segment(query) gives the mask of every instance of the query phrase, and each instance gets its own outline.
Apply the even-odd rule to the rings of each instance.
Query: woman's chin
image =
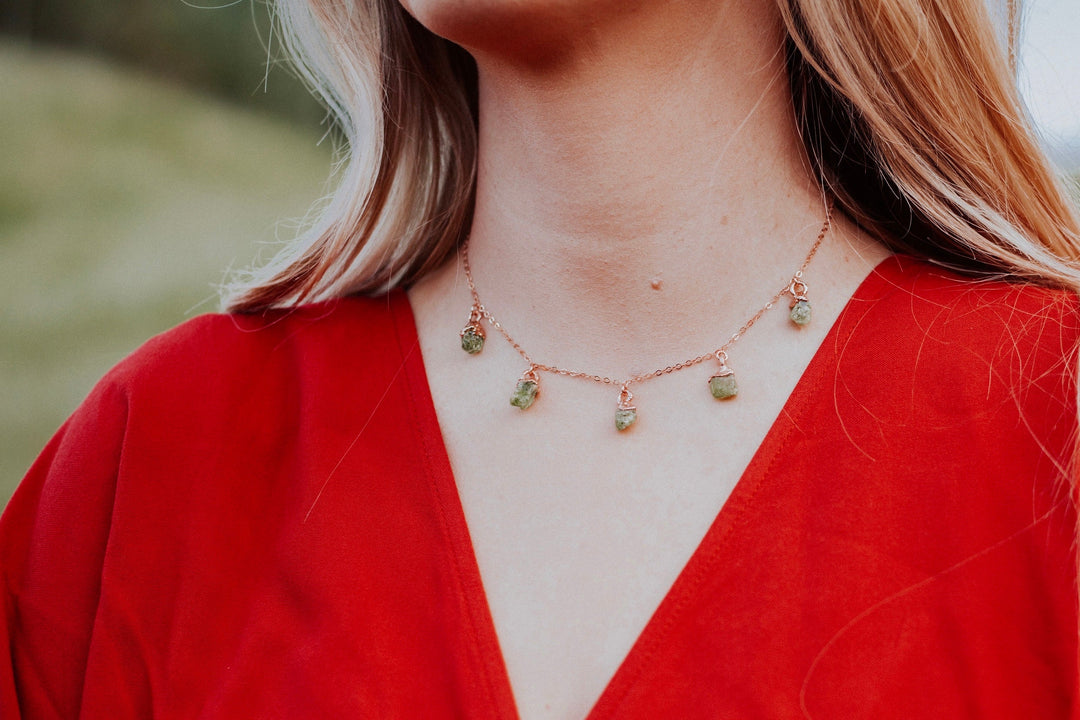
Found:
[[[400,0],[401,4],[418,22],[432,32],[461,46],[477,56],[512,59],[541,64],[554,62],[568,54],[585,39],[617,14],[624,14],[639,3],[634,0]]]

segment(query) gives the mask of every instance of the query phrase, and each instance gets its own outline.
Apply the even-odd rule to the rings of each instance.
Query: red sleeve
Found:
[[[0,715],[4,720],[78,717],[86,665],[101,585],[101,570],[109,535],[116,475],[124,440],[127,404],[123,391],[107,377],[51,440],[14,495],[0,521],[0,574],[2,578],[3,621],[0,631],[6,652],[0,653]]]

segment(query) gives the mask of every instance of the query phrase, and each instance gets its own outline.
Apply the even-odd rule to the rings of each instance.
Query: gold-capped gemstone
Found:
[[[790,319],[795,325],[804,326],[810,322],[811,318],[811,306],[808,300],[797,300],[792,306],[790,312]]]
[[[538,393],[538,382],[531,380],[519,380],[513,393],[510,400],[510,404],[523,410],[528,409],[534,402]]]
[[[617,430],[622,431],[626,430],[636,422],[637,416],[636,408],[618,408],[615,414],[615,426]]]
[[[711,394],[716,399],[721,400],[730,398],[736,396],[738,391],[734,375],[734,373],[729,370],[727,374],[721,374],[713,376],[709,379],[708,383]]]
[[[461,345],[463,350],[470,354],[476,354],[481,352],[483,348],[485,339],[483,334],[478,332],[474,328],[470,327],[464,330],[461,335]]]

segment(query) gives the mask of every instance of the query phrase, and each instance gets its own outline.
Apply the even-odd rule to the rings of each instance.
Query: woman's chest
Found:
[[[627,649],[590,646],[616,656],[613,677],[601,678],[591,717],[722,716],[773,718],[810,717],[1062,717],[1074,691],[1075,651],[1071,511],[1047,497],[1003,508],[957,475],[906,471],[888,479],[869,471],[861,456],[810,442],[815,455],[801,461],[784,450],[800,436],[792,422],[773,453],[759,454],[703,539]],[[309,515],[316,478],[301,502],[251,504],[243,514],[223,509],[227,492],[205,487],[200,500],[176,508],[175,526],[149,529],[152,519],[117,514],[89,653],[83,703],[89,717],[365,716],[513,718],[517,698],[487,583],[472,551],[469,529],[448,477],[423,466],[389,480],[379,469],[349,461]],[[543,602],[566,603],[569,628],[546,628],[569,637],[614,633],[634,620],[607,617],[577,603],[604,604],[609,616],[628,603],[602,595],[612,576],[574,562],[572,542],[550,556],[561,569]],[[598,528],[589,535],[625,540],[619,529]],[[960,509],[970,503],[983,519],[973,524]],[[556,653],[544,663],[566,678]],[[519,618],[525,627],[543,622],[526,612]]]

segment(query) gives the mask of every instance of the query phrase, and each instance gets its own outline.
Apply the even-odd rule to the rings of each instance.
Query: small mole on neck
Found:
[[[662,290],[663,286],[663,279],[658,275],[652,278],[650,282],[650,287],[654,290]]]

